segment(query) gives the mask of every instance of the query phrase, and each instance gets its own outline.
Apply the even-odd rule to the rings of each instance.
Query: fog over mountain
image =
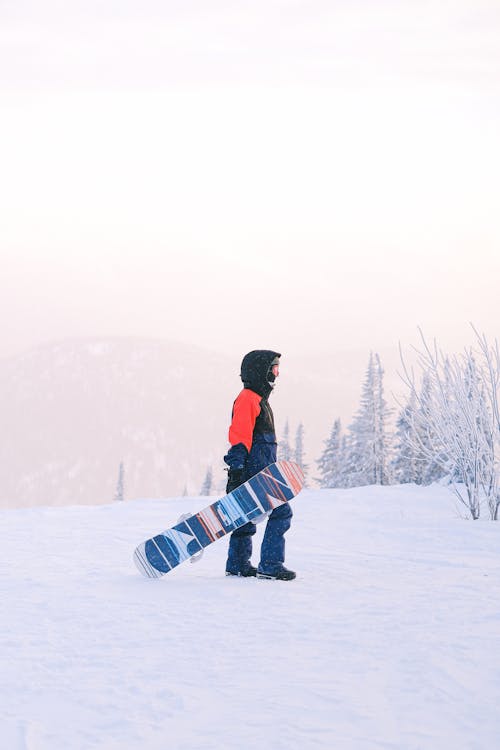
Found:
[[[0,409],[3,431],[0,453],[0,508],[40,505],[97,504],[109,502],[114,497],[120,462],[125,463],[125,499],[198,493],[208,466],[213,467],[215,492],[223,489],[226,476],[223,462],[232,402],[241,388],[239,365],[244,352],[235,351],[234,359],[218,353],[164,340],[120,338],[64,341],[36,348],[21,356],[0,360]],[[280,378],[272,400],[279,437],[288,418],[292,439],[299,421],[304,422],[306,458],[314,478],[317,459],[335,416],[342,416],[345,426],[356,408],[368,352],[320,354],[312,358],[284,352]],[[263,348],[275,347],[273,341],[260,344]],[[392,364],[387,388],[393,379]]]

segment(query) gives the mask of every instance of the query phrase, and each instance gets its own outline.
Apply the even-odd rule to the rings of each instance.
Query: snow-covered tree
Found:
[[[392,434],[389,433],[388,424],[391,415],[391,411],[385,399],[383,381],[384,372],[379,355],[375,353],[375,404],[374,419],[375,433],[373,466],[375,481],[376,484],[387,485],[391,483],[390,466],[392,442]]]
[[[414,423],[414,433],[411,437],[411,441],[414,446],[418,457],[417,464],[417,484],[428,485],[441,479],[448,472],[442,467],[449,466],[450,462],[446,454],[446,449],[440,442],[426,416],[428,414],[437,408],[432,381],[428,374],[424,371],[420,392],[420,398],[413,413]],[[445,391],[449,391],[447,384]]]
[[[292,450],[290,444],[290,435],[289,422],[287,418],[283,432],[283,436],[279,443],[278,448],[279,458],[283,460],[287,460],[289,461],[293,459]]]
[[[414,483],[421,484],[420,477],[420,468],[418,464],[419,451],[411,437],[415,422],[414,414],[416,406],[415,396],[412,392],[407,405],[402,408],[396,423],[396,429],[394,453],[394,457],[392,463],[392,470],[395,481],[399,484],[410,483]]]
[[[344,445],[345,451],[342,474],[344,486],[356,486],[376,484],[388,484],[390,480],[389,466],[390,462],[390,436],[388,432],[388,423],[390,412],[384,397],[383,382],[383,368],[378,354],[371,353],[362,390],[359,410],[349,428]]]
[[[124,463],[120,461],[119,467],[118,478],[115,492],[114,501],[124,501],[124,480],[125,476]]]
[[[305,464],[304,453],[304,427],[302,423],[300,423],[296,431],[295,444],[294,456],[293,457],[296,463],[300,466],[306,478],[309,466]]]
[[[200,495],[210,495],[211,493],[213,482],[213,475],[212,466],[208,466],[204,481],[200,490]]]
[[[482,364],[481,368],[482,380],[481,402],[483,407],[480,420],[481,431],[484,436],[487,453],[485,461],[486,470],[484,484],[484,491],[486,495],[491,519],[498,520],[500,511],[500,412],[499,399],[500,377],[500,353],[497,340],[491,347],[485,336],[480,334],[473,327],[477,340]]]
[[[438,451],[436,437],[427,422],[425,415],[432,408],[433,398],[431,385],[428,375],[424,372],[420,393],[420,398],[418,402],[414,392],[410,391],[408,403],[402,409],[396,424],[396,441],[392,466],[395,481],[399,483],[413,482],[420,485],[427,485],[442,478],[444,474],[442,466],[444,456],[435,457]]]
[[[341,423],[340,419],[336,419],[331,430],[329,438],[324,441],[325,447],[322,455],[317,461],[320,476],[317,480],[321,488],[330,488],[342,486],[341,481],[342,456],[341,449]]]
[[[351,482],[352,480],[352,468],[350,462],[352,437],[350,431],[342,435],[340,446],[339,469],[338,484],[336,485],[340,488],[347,488],[352,486]]]
[[[423,350],[418,353],[418,362],[428,379],[432,396],[427,402],[417,390],[414,375],[405,367],[404,378],[419,405],[416,415],[414,437],[416,446],[445,473],[449,476],[456,496],[474,520],[480,516],[482,501],[487,500],[491,517],[497,519],[500,502],[499,471],[498,459],[500,447],[498,409],[498,386],[500,379],[500,359],[497,346],[491,349],[484,337],[479,337],[481,364],[479,364],[473,351],[467,350],[459,356],[445,357],[434,342],[434,347],[429,346],[422,335]]]

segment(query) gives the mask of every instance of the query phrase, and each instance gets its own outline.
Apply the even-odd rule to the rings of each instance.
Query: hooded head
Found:
[[[241,368],[241,378],[245,387],[250,389],[262,396],[267,398],[273,390],[275,377],[270,371],[271,366],[278,363],[282,354],[269,350],[254,350],[245,355],[242,361]]]

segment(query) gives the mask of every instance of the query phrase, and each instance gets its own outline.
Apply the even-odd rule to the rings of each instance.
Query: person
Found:
[[[226,492],[230,492],[272,463],[277,460],[277,445],[273,413],[268,400],[279,374],[280,353],[269,350],[254,350],[244,356],[241,366],[241,377],[244,387],[234,402],[229,433],[230,448],[224,459],[229,468]],[[282,580],[293,580],[297,574],[284,566],[285,541],[284,535],[291,525],[292,509],[288,502],[273,510],[269,515],[261,547],[261,555],[258,569],[251,564],[252,538],[256,531],[256,526],[252,521],[231,533],[225,575]]]

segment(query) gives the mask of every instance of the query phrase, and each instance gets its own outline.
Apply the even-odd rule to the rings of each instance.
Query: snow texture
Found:
[[[299,571],[296,582],[274,582],[224,577],[226,539],[213,544],[197,565],[184,564],[161,580],[144,580],[137,572],[131,557],[137,543],[175,522],[181,513],[201,509],[207,498],[135,501],[95,507],[37,508],[1,512],[0,598],[2,602],[0,711],[2,747],[12,750],[218,750],[223,749],[324,750],[479,750],[496,747],[500,733],[500,633],[499,524],[489,521],[463,521],[457,514],[451,493],[444,487],[367,487],[349,490],[305,490],[293,501],[295,517],[287,539],[287,565]],[[258,526],[257,544],[264,529]]]

